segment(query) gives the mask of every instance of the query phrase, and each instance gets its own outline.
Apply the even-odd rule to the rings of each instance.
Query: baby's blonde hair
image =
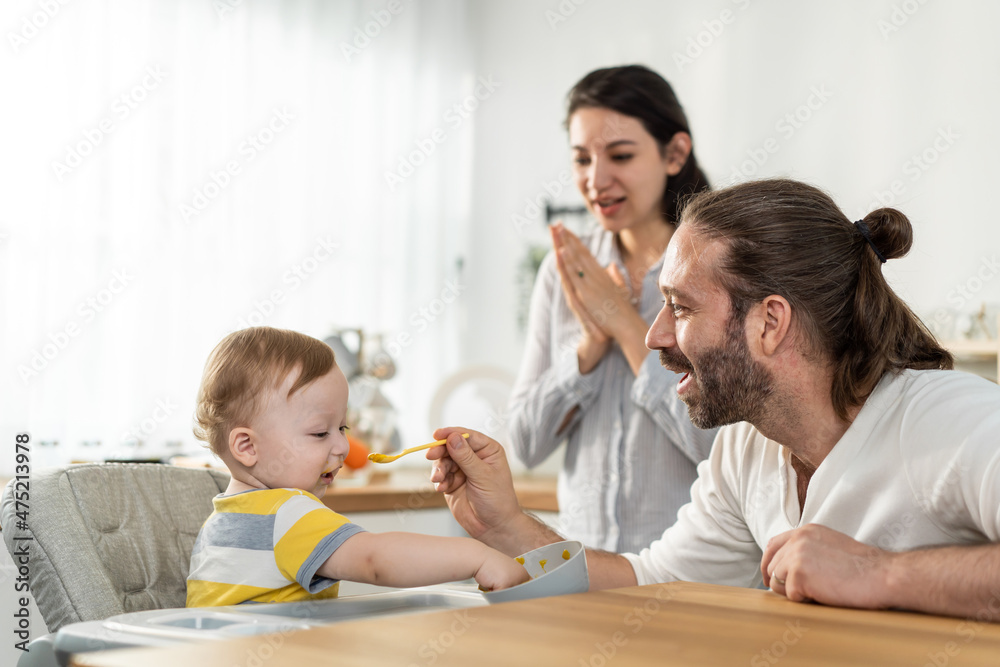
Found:
[[[207,442],[213,452],[221,457],[228,448],[228,435],[233,428],[248,425],[258,410],[265,390],[279,387],[291,371],[301,368],[299,376],[289,391],[286,399],[314,380],[329,373],[336,363],[334,352],[327,344],[301,333],[268,327],[254,327],[228,334],[215,348],[207,361],[197,398],[194,433],[198,439]]]

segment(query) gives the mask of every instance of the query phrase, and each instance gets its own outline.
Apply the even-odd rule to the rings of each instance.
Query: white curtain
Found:
[[[476,85],[462,0],[399,2],[184,0],[90,0],[72,3],[4,2],[2,26],[11,28],[0,54],[0,82],[6,98],[0,109],[0,208],[0,346],[3,350],[0,425],[9,442],[15,432],[31,432],[38,465],[120,454],[123,441],[139,435],[152,455],[172,440],[194,447],[190,423],[204,359],[224,334],[252,323],[291,328],[322,338],[338,326],[387,333],[399,373],[384,389],[399,410],[404,437],[412,441],[427,437],[426,407],[444,368],[452,367],[463,304],[461,257],[466,244],[472,129]],[[13,457],[2,457],[0,474],[11,473]],[[37,442],[55,440],[59,448],[39,448]]]

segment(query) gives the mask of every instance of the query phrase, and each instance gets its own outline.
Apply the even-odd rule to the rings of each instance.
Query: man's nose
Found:
[[[675,317],[668,304],[664,304],[654,320],[647,333],[645,341],[647,348],[652,350],[661,349],[668,349],[676,345],[675,328]]]

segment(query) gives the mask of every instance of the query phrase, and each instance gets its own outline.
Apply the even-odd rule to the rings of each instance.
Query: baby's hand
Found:
[[[499,590],[511,587],[529,580],[530,578],[524,567],[514,559],[499,552],[491,549],[491,553],[487,557],[476,573],[475,578],[482,591]]]

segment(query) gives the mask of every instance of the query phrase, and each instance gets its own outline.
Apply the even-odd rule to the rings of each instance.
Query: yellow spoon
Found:
[[[395,455],[387,455],[379,453],[375,453],[369,454],[368,459],[373,462],[378,463],[389,463],[405,455],[418,451],[445,444],[446,440],[442,439],[427,444],[406,449],[400,453]],[[468,439],[470,434],[466,433],[461,436]]]

